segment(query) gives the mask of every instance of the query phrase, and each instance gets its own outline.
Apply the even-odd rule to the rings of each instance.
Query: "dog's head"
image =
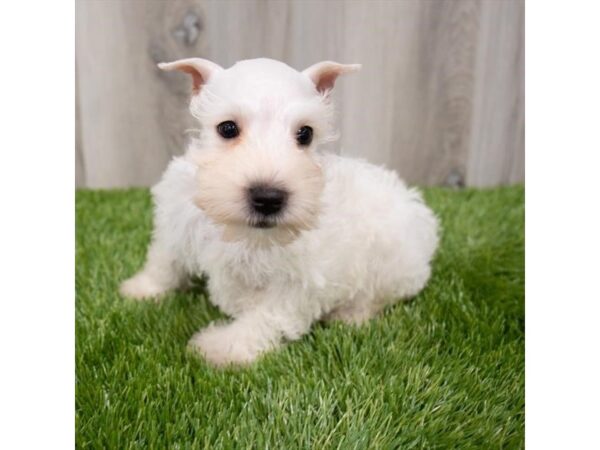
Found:
[[[324,181],[316,150],[319,145],[333,138],[333,111],[330,94],[338,75],[358,70],[360,65],[345,65],[332,62],[321,62],[299,72],[280,62],[268,59],[259,59],[240,61],[227,70],[205,59],[193,58],[158,65],[162,70],[179,70],[191,75],[193,83],[193,94],[190,106],[191,113],[201,122],[201,136],[192,154],[198,166],[198,192],[196,203],[211,219],[226,226],[224,238],[229,239],[259,238],[278,243],[290,242],[302,231],[314,227],[317,220]]]

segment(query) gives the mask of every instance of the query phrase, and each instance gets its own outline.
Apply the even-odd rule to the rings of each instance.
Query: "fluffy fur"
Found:
[[[251,363],[262,353],[307,333],[314,321],[335,319],[358,325],[397,300],[414,296],[424,287],[430,275],[430,262],[438,243],[436,219],[416,190],[407,188],[394,172],[357,160],[319,152],[318,145],[332,138],[332,107],[329,94],[338,75],[356,70],[358,66],[324,62],[299,73],[281,62],[264,59],[243,61],[226,70],[203,59],[189,59],[161,65],[166,70],[181,70],[193,76],[194,88],[190,109],[201,125],[201,138],[191,144],[185,155],[174,159],[153,191],[155,206],[153,238],[143,270],[120,286],[122,295],[138,299],[156,297],[183,284],[190,275],[207,274],[211,301],[232,318],[232,322],[208,326],[192,337],[189,346],[214,365]],[[255,227],[260,220],[248,205],[248,189],[257,182],[286,190],[290,195],[283,211],[264,228]],[[236,139],[225,140],[216,133],[217,123],[233,119],[242,130]],[[314,139],[309,147],[300,147],[295,140],[296,131],[307,124],[314,129]]]

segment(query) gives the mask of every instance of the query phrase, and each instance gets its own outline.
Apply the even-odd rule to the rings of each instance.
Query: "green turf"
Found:
[[[425,190],[427,201],[440,216],[443,226],[442,241],[429,285],[414,301],[399,305],[359,329],[339,324],[316,325],[309,336],[263,358],[252,367],[240,370],[214,370],[185,352],[187,340],[197,330],[222,315],[208,302],[200,283],[194,290],[170,295],[159,304],[124,301],[117,293],[117,285],[141,266],[151,231],[151,202],[147,190],[109,191],[78,191],[76,205],[76,440],[78,448],[149,448],[368,449],[417,448],[521,448],[524,444],[524,191],[522,186],[481,191],[473,190],[454,191],[436,188]]]

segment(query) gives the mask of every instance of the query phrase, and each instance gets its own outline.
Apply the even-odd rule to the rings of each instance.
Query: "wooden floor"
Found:
[[[161,72],[155,63],[193,56],[206,57],[226,67],[243,58],[268,57],[282,60],[299,70],[324,59],[363,64],[363,70],[340,81],[337,91],[342,154],[360,156],[396,169],[406,180],[418,184],[483,186],[524,182],[524,0],[268,1],[255,0],[205,1],[180,0],[170,1],[78,0],[76,4],[77,113],[76,185],[94,187],[148,186],[156,182],[172,156],[183,153],[187,130],[195,127],[186,110],[190,87],[185,75]]]

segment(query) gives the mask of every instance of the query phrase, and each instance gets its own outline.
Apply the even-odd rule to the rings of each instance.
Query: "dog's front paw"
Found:
[[[155,298],[165,293],[167,289],[158,283],[146,274],[141,272],[121,284],[119,291],[122,296],[133,299],[139,300]]]
[[[245,339],[243,335],[238,332],[235,322],[233,324],[217,326],[211,326],[195,334],[190,340],[187,347],[193,352],[199,354],[208,362],[212,365],[219,367],[231,365],[247,365],[253,362],[260,354],[262,349],[251,339]]]

